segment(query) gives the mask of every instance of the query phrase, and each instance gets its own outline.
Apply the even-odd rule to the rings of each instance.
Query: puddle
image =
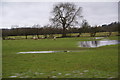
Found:
[[[92,47],[95,48],[93,47],[97,47],[109,45],[120,44],[120,42],[118,40],[114,40],[102,39],[104,40],[94,41],[81,41],[77,44],[80,45],[77,47],[90,47],[88,48]],[[74,51],[70,50],[71,51],[64,50],[66,51],[35,51],[21,52],[16,53],[19,54],[23,54],[34,53],[32,54],[37,53],[53,53],[64,52],[68,53],[66,52],[79,52],[81,51],[76,51],[72,50]],[[96,39],[105,38],[103,37],[96,37]]]
[[[109,45],[120,44],[120,42],[117,40],[111,40],[103,39],[105,40],[95,41],[80,41],[79,43],[79,47],[97,47]]]
[[[30,51],[28,52],[19,52],[16,54],[21,54],[34,53],[50,53],[63,52],[80,52],[78,51]]]

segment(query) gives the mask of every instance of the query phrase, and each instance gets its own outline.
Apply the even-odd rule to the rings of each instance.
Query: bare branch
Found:
[[[52,13],[54,16],[51,20],[54,24],[58,26],[59,25],[60,27],[61,25],[63,29],[63,33],[65,33],[66,29],[67,28],[71,26],[72,25],[80,23],[77,21],[79,15],[80,17],[81,15],[81,7],[78,8],[78,9],[75,7],[77,6],[72,3],[60,3],[56,5],[55,5],[53,9]]]

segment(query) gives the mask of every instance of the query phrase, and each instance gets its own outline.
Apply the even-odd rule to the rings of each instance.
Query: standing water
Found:
[[[119,44],[120,42],[117,41],[119,40],[109,40],[105,39],[107,40],[94,41],[80,41],[79,43],[79,47],[97,47],[109,45]]]
[[[52,53],[65,52],[80,52],[78,51],[29,51],[27,52],[19,52],[16,54],[22,54],[35,53]]]

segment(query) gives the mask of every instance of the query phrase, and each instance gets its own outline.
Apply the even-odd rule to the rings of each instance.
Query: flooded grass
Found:
[[[91,41],[81,41],[78,43],[79,47],[87,47],[91,48],[94,47],[92,48],[99,47],[109,45],[111,45],[120,44],[120,42],[118,40],[114,40],[104,39],[101,38],[106,38],[104,37],[96,37],[91,39],[99,39],[103,40]],[[77,50],[78,51],[72,50],[74,51],[68,50],[70,51],[66,50],[63,50],[65,51],[34,51],[20,52],[16,53],[18,54],[22,54],[35,53],[52,53],[65,52],[80,52]]]
[[[97,78],[111,78],[118,77],[118,45],[120,44],[113,45],[103,46],[96,48],[85,48],[79,47],[76,45],[78,42],[79,41],[88,41],[90,37],[86,37],[82,38],[81,37],[79,38],[62,38],[55,40],[46,39],[44,40],[3,40],[3,56],[2,54],[3,62],[3,78],[46,78],[50,77],[55,78]],[[24,54],[26,55],[20,54],[15,54],[17,53],[23,51],[21,52],[34,51],[40,51],[38,50],[47,51],[80,51],[78,52],[68,52],[66,55],[66,52],[61,52],[54,54]],[[118,38],[109,37],[113,39],[113,40],[116,39]],[[93,40],[95,39],[90,39]]]
[[[93,48],[98,47],[109,45],[111,45],[120,44],[120,42],[117,40],[113,40],[103,39],[105,40],[93,41],[81,41],[77,44],[79,44],[79,47],[90,47],[88,48],[95,47]]]
[[[27,52],[19,52],[16,54],[22,54],[35,53],[53,53],[64,52],[64,53],[71,52],[80,52],[78,51],[29,51]]]

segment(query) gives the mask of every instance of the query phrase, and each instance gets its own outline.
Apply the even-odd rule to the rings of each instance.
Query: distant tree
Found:
[[[119,22],[113,22],[107,25],[106,24],[102,25],[102,31],[108,32],[107,36],[111,36],[112,34],[112,32],[114,32],[118,31],[119,33],[119,28],[118,28],[120,24]]]
[[[5,39],[9,34],[9,33],[8,29],[2,29],[2,39],[5,40]]]
[[[40,30],[40,25],[38,24],[34,25],[31,27],[34,28],[34,31],[33,31],[36,36],[37,34],[38,40],[40,37],[39,36],[40,32],[41,28]]]
[[[82,16],[81,15],[81,7],[77,8],[77,6],[75,4],[71,3],[58,3],[60,4],[56,4],[54,7],[52,12],[53,16],[50,20],[52,21],[54,25],[62,27],[62,32],[63,30],[62,35],[62,37],[66,37],[67,32],[66,34],[66,32],[68,27],[72,26],[76,24],[78,24],[78,18],[79,20]]]
[[[79,36],[78,37],[83,33],[88,33],[89,31],[90,26],[88,22],[86,21],[88,20],[83,19],[81,27],[79,29]]]
[[[19,34],[19,25],[12,25],[11,28],[15,30],[14,33],[14,35],[15,33],[17,37]]]
[[[100,32],[101,28],[97,26],[93,27],[92,26],[89,30],[90,35],[91,37],[95,37],[97,32]]]
[[[111,36],[112,34],[112,32],[118,31],[118,24],[120,23],[114,22],[110,24],[109,24],[107,28],[108,33],[109,32],[108,36]]]
[[[82,23],[82,32],[85,33],[89,32],[90,25],[89,24],[87,21],[87,20],[84,19]]]
[[[27,39],[29,38],[27,37],[29,33],[29,32],[28,28],[22,28],[22,33],[25,37]]]

